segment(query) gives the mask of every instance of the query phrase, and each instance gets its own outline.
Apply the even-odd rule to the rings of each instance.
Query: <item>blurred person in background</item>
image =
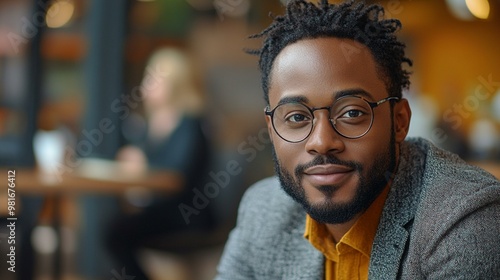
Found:
[[[191,204],[194,188],[201,188],[207,178],[209,165],[211,160],[211,146],[206,134],[203,114],[204,104],[203,95],[196,85],[191,64],[187,55],[182,50],[171,48],[163,48],[156,51],[151,57],[146,68],[153,71],[156,76],[152,77],[145,73],[142,85],[142,95],[146,127],[143,131],[143,137],[134,137],[135,143],[124,147],[118,153],[117,158],[128,172],[139,172],[146,169],[161,169],[180,172],[186,182],[179,193],[164,196],[154,195],[135,203],[137,209],[131,213],[122,213],[111,222],[107,236],[106,245],[120,268],[125,268],[127,275],[135,276],[135,279],[148,279],[138,260],[138,249],[149,240],[186,230],[201,230],[210,228],[212,224],[211,211],[207,208],[187,222],[179,210],[180,203]]]

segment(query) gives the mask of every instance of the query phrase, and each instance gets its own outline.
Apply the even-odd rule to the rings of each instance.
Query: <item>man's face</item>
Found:
[[[396,167],[399,143],[404,140],[408,126],[410,112],[405,100],[395,106],[393,114],[390,108],[390,102],[385,102],[374,109],[374,120],[370,131],[359,139],[349,139],[337,134],[328,119],[328,110],[319,110],[314,112],[314,128],[309,137],[298,143],[290,143],[280,138],[273,129],[270,116],[265,116],[273,144],[273,152],[277,171],[283,188],[290,196],[303,205],[309,215],[320,222],[335,224],[347,222],[356,217],[368,207],[388,183],[388,179]],[[389,96],[376,64],[369,50],[364,45],[348,39],[324,38],[317,38],[298,41],[284,48],[275,60],[271,72],[269,96],[271,110],[285,100],[298,99],[311,108],[331,106],[340,95],[351,94],[362,97],[374,103]]]

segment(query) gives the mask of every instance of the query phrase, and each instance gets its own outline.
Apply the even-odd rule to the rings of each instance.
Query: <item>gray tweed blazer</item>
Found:
[[[466,163],[454,155],[439,149],[423,139],[408,139],[401,147],[400,163],[383,211],[372,249],[368,279],[500,279],[500,182],[488,173]],[[306,214],[302,208],[282,191],[277,178],[268,178],[257,183],[246,192],[240,205],[237,225],[230,235],[218,268],[217,280],[278,279],[324,279],[324,256],[303,238]]]

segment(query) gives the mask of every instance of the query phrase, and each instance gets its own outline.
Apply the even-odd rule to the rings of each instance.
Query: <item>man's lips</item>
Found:
[[[304,172],[304,179],[305,179],[314,185],[318,186],[325,185],[331,185],[338,184],[341,182],[354,171],[352,168],[346,166],[338,165],[329,164],[325,165],[318,165],[308,168]]]

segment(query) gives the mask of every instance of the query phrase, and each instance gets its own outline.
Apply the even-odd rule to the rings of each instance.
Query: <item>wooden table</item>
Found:
[[[183,179],[179,174],[166,170],[148,170],[132,172],[123,168],[124,166],[113,161],[94,159],[84,159],[75,168],[63,167],[60,173],[55,175],[48,175],[38,168],[24,168],[10,169],[15,171],[15,189],[16,200],[25,195],[40,195],[44,201],[39,213],[36,213],[39,223],[50,223],[61,237],[61,225],[66,223],[68,213],[66,205],[74,205],[74,198],[79,195],[88,194],[102,194],[119,196],[130,190],[138,188],[165,194],[174,194],[182,189]],[[54,279],[61,279],[62,267],[62,249],[60,244],[55,251],[54,268]],[[7,182],[8,169],[1,168],[0,172]],[[19,213],[16,201],[16,215],[21,214],[22,208]],[[34,269],[30,267],[24,269]]]
[[[92,159],[82,160],[80,165],[73,169],[68,167],[60,169],[59,174],[49,175],[36,168],[26,169],[20,168],[16,169],[16,192],[27,194],[69,194],[90,193],[113,194],[120,194],[131,188],[139,187],[160,192],[170,193],[174,193],[181,190],[183,183],[183,178],[178,174],[172,171],[164,170],[149,170],[138,172],[129,172],[123,169],[121,165],[112,161]],[[0,174],[4,174],[7,178],[7,169],[0,169]]]

